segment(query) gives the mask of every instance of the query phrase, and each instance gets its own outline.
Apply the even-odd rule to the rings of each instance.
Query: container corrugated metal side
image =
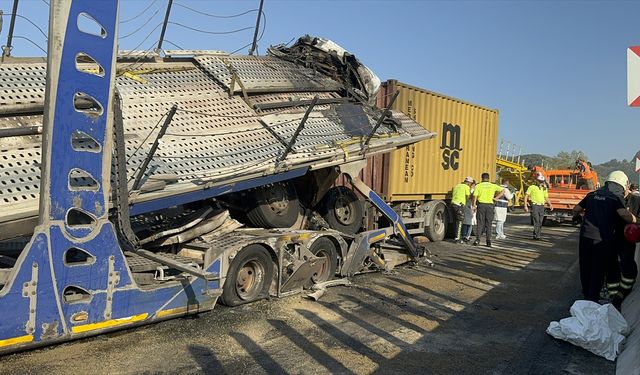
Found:
[[[403,112],[429,130],[438,133],[435,138],[422,141],[387,154],[370,158],[361,176],[364,182],[390,202],[437,199],[445,199],[455,185],[461,182],[467,176],[471,176],[478,180],[483,172],[488,172],[493,176],[495,171],[498,131],[498,111],[402,83],[394,80],[383,83],[376,102],[380,108],[385,107],[397,89],[400,93],[392,109]]]

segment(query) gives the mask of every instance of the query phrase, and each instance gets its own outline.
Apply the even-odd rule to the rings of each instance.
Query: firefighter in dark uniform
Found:
[[[624,235],[624,226],[619,228],[617,238],[619,240],[618,251],[618,255],[620,266],[620,289],[623,299],[630,293],[636,280],[638,272],[638,267],[635,260],[636,244],[627,240]],[[640,214],[640,194],[638,194],[638,187],[636,184],[632,184],[629,189],[629,193],[626,198],[626,208],[637,218]]]
[[[626,209],[624,199],[628,185],[628,177],[621,171],[614,171],[606,179],[605,186],[588,194],[574,209],[575,214],[584,214],[580,231],[579,246],[579,254],[580,276],[583,294],[585,299],[598,302],[604,281],[606,275],[612,274],[610,270],[619,266],[616,248],[616,231],[620,226],[620,220],[629,223],[636,223],[636,217]],[[611,296],[613,305],[620,309],[622,297],[614,287],[614,292]],[[621,280],[617,272],[617,281],[614,275],[606,282],[613,286]]]

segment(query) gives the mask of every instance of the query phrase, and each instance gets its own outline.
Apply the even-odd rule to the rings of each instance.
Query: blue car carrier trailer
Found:
[[[435,136],[402,114],[370,107],[369,102],[375,95],[355,72],[365,72],[359,62],[333,54],[337,66],[351,66],[347,76],[328,75],[312,63],[298,64],[280,49],[269,56],[236,56],[210,51],[165,52],[165,58],[131,51],[117,55],[118,1],[51,0],[48,63],[8,59],[0,65],[2,99],[0,109],[0,354],[211,310],[219,300],[232,306],[275,295],[284,296],[338,276],[350,276],[362,271],[387,268],[398,262],[417,259],[425,251],[414,243],[399,216],[357,177],[367,156],[383,153]],[[361,202],[347,189],[330,187],[340,173],[388,219],[389,227],[362,232]],[[389,239],[402,244],[406,252],[402,259],[387,257],[381,244]],[[321,55],[320,40],[307,37],[298,46]],[[14,81],[29,87],[26,93],[11,85]]]

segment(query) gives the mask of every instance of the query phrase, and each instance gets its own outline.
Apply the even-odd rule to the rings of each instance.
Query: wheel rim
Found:
[[[354,202],[349,200],[345,197],[340,197],[336,199],[334,208],[335,216],[338,222],[343,225],[349,225],[353,223],[355,219],[355,211]]]
[[[261,292],[264,280],[265,270],[263,265],[255,260],[250,260],[243,265],[239,270],[236,280],[236,292],[239,297],[244,300],[250,300],[256,298]]]
[[[441,233],[444,228],[444,211],[437,211],[435,214],[434,226],[437,233]]]
[[[289,205],[288,192],[285,186],[281,184],[276,184],[267,189],[267,200],[269,208],[278,216],[283,216],[288,208]]]
[[[323,264],[320,269],[317,273],[313,275],[312,279],[314,283],[318,283],[323,282],[329,279],[330,275],[329,274],[331,267],[331,252],[325,249],[320,249],[315,255],[318,257],[323,258],[324,260]]]

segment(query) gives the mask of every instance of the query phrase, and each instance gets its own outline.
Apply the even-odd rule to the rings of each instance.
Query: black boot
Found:
[[[622,296],[618,295],[614,295],[616,296],[611,297],[611,303],[619,312],[623,312],[621,310],[621,307],[623,300]]]
[[[489,240],[486,241],[486,246],[490,248],[492,247],[491,241]]]

